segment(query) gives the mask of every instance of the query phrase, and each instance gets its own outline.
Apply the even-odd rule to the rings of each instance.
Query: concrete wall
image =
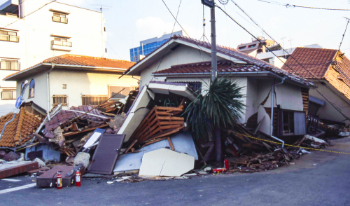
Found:
[[[160,59],[154,63],[146,69],[144,69],[141,73],[141,78],[140,87],[141,87],[147,84],[151,81],[164,81],[165,78],[160,78],[155,77],[152,79],[152,73],[156,71],[159,71],[170,68],[173,65],[192,63],[199,62],[208,61],[212,60],[210,56],[203,52],[199,53],[198,49],[194,49],[184,45],[182,45],[173,51],[172,51],[165,56],[164,57],[161,63],[158,63],[162,60]]]
[[[329,100],[339,108],[342,113],[349,117],[350,117],[350,100],[349,100],[342,94],[328,83],[327,82],[327,87],[326,87],[322,85],[318,82],[313,82],[318,86],[317,90],[321,93]],[[325,119],[336,121],[343,122],[347,125],[350,125],[350,120],[344,121],[346,118],[338,111],[322,96],[314,89],[310,89],[309,94],[310,92],[310,96],[313,96],[324,101],[325,101],[325,105],[320,108],[317,114],[320,118]]]
[[[9,29],[18,29],[19,43],[0,41],[0,59],[15,58],[19,60],[21,70],[25,69],[39,63],[48,58],[55,56],[66,54],[75,54],[100,57],[107,57],[105,50],[105,44],[106,36],[104,30],[105,21],[101,13],[57,2],[54,2],[44,6],[50,0],[24,0],[22,6],[23,16],[35,11],[36,12],[22,19],[4,15],[0,15],[0,27],[5,27]],[[72,47],[72,51],[60,51],[51,49],[51,41],[55,38],[51,35],[58,35],[71,37]],[[67,16],[68,20],[68,24],[60,23],[52,21],[53,12],[50,9],[69,12]],[[6,82],[2,81],[3,78],[15,72],[15,71],[0,70],[0,89],[4,87],[16,88],[16,82]],[[3,102],[0,98],[0,107],[4,107],[7,101]]]
[[[108,86],[139,87],[136,79],[131,78],[131,76],[123,76],[123,78],[119,79],[120,75],[113,74],[95,73],[84,72],[76,71],[71,71],[53,70],[50,75],[50,104],[52,108],[52,95],[68,95],[68,107],[82,105],[82,95],[108,95]],[[63,84],[67,84],[67,89],[63,89]]]

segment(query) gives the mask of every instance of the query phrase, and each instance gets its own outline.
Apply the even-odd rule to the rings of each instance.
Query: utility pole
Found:
[[[204,5],[209,7],[211,11],[211,51],[211,61],[212,71],[211,81],[213,82],[217,77],[217,58],[216,39],[216,29],[215,10],[215,0],[201,0]]]
[[[211,60],[211,64],[212,68],[211,75],[211,83],[215,82],[214,81],[217,77],[217,54],[216,43],[216,39],[215,10],[215,0],[201,0],[202,4],[209,7],[211,10]],[[215,153],[216,151],[216,162],[220,164],[222,164],[223,155],[222,155],[221,134],[220,128],[216,127],[214,129]]]

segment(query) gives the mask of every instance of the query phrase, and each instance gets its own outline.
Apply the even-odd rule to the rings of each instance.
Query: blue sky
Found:
[[[285,48],[307,45],[316,43],[325,48],[338,49],[346,24],[346,17],[350,18],[350,11],[333,11],[317,10],[297,8],[288,8],[278,5],[261,2],[257,0],[234,0],[249,14],[273,37],[278,41],[283,44]],[[129,49],[139,45],[139,41],[172,32],[174,20],[166,8],[161,0],[57,0],[70,4],[96,10],[102,5],[107,8],[103,13],[106,20],[106,26],[108,34],[108,38],[106,45],[110,59],[111,58],[130,60],[129,53]],[[198,39],[203,35],[203,7],[200,0],[182,0],[179,13],[178,20],[187,32],[190,37]],[[236,48],[237,44],[251,42],[251,36],[239,27],[222,13],[219,9],[216,10],[217,24],[217,40],[218,44]],[[334,8],[350,9],[350,0],[273,0],[276,2],[307,6]],[[233,3],[229,2],[226,6],[220,5],[218,0],[215,1],[222,7],[235,19],[255,35],[261,36],[265,36],[260,29],[253,25],[243,13],[239,11]],[[341,50],[350,58],[350,28],[349,28],[344,40]],[[176,15],[180,0],[164,0],[168,5],[172,12]],[[210,12],[208,8],[205,8],[205,17],[207,25],[205,31],[207,38],[210,39]],[[177,31],[181,29],[177,24],[174,30]],[[1,4],[5,0],[0,0]]]

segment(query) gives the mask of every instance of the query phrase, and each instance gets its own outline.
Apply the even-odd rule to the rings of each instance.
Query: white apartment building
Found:
[[[86,9],[55,1],[45,0],[8,0],[0,6],[0,90],[1,94],[0,105],[0,116],[1,116],[13,110],[15,104],[16,94],[16,82],[3,81],[3,78],[16,72],[33,66],[40,63],[44,60],[51,57],[67,54],[72,54],[99,57],[107,57],[107,52],[105,46],[105,42],[106,38],[104,25],[105,21],[101,12]]]

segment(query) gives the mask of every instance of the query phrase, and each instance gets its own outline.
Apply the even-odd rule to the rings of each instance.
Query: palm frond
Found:
[[[237,122],[243,112],[245,106],[242,101],[243,96],[241,92],[242,87],[238,87],[237,83],[227,78],[218,78],[213,81],[209,88],[207,92],[204,96],[198,95],[196,99],[188,106],[184,113],[187,115],[187,123],[195,138],[200,140],[207,141],[211,138],[212,134],[212,127],[225,128],[230,128],[234,126]]]

